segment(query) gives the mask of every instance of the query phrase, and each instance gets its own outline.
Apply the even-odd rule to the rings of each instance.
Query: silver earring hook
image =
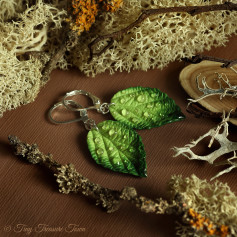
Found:
[[[49,110],[48,114],[50,121],[56,124],[65,124],[81,121],[83,120],[83,116],[79,116],[81,117],[76,119],[65,121],[58,121],[53,118],[52,114],[55,109],[61,106],[63,106],[65,105],[61,102],[57,102],[59,103],[54,104],[52,108]],[[71,100],[67,100],[66,103],[75,106],[82,108],[82,106],[78,104]]]
[[[101,103],[100,99],[89,92],[87,92],[83,90],[73,90],[75,91],[68,92],[63,98],[62,102],[65,107],[70,110],[75,111],[90,110],[95,109],[100,113],[105,114],[109,112],[109,108],[112,103]],[[93,106],[90,106],[86,108],[84,108],[81,106],[78,108],[73,108],[69,106],[68,105],[67,100],[68,102],[67,97],[74,96],[76,95],[83,95],[87,96],[92,100],[93,104]],[[79,105],[79,104],[75,102],[75,103]]]
[[[82,121],[84,124],[86,129],[89,130],[93,129],[93,128],[98,130],[97,126],[96,125],[95,121],[89,118],[88,119],[87,111],[86,109],[82,109],[78,112],[80,112],[80,116],[79,118],[65,121],[58,121],[53,118],[52,114],[55,109],[61,106],[65,106],[66,108],[65,104],[68,106],[69,104],[76,107],[81,108],[82,108],[82,106],[74,101],[72,100],[67,100],[63,103],[64,102],[59,102],[57,103],[50,109],[48,114],[50,121],[56,124],[67,124]],[[72,108],[73,107],[68,107],[70,108]],[[77,111],[76,109],[75,111]]]

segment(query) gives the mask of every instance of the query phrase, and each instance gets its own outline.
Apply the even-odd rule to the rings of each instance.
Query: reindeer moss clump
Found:
[[[237,11],[222,11],[202,13],[194,16],[184,13],[169,13],[151,16],[118,39],[105,53],[88,63],[89,55],[88,44],[98,36],[114,32],[124,28],[135,21],[144,9],[169,7],[211,5],[224,3],[224,0],[182,0],[178,1],[158,0],[94,0],[101,11],[95,11],[95,20],[93,16],[88,26],[82,32],[80,22],[84,23],[88,12],[82,7],[76,9],[80,10],[78,16],[71,12],[70,4],[83,4],[80,0],[72,0],[69,5],[67,0],[51,0],[45,1],[39,0],[35,1],[31,0],[1,0],[0,6],[0,118],[3,112],[31,102],[35,99],[40,89],[48,80],[51,70],[57,67],[65,70],[70,66],[75,66],[88,76],[94,76],[107,70],[112,74],[116,71],[130,71],[135,69],[144,70],[155,68],[163,68],[170,62],[186,57],[190,57],[205,50],[209,50],[213,46],[222,46],[228,41],[228,36],[237,32]],[[65,40],[73,31],[75,23],[79,30],[76,43]],[[95,50],[99,50],[105,46],[105,42],[101,41]],[[237,0],[230,0],[230,2],[237,3]],[[72,45],[73,51],[69,46]]]
[[[65,15],[65,11],[61,11],[50,5],[45,4],[41,1],[31,7],[25,9],[18,1],[0,1],[0,8],[0,61],[0,118],[4,112],[15,108],[20,105],[32,102],[36,97],[40,89],[45,83],[45,81],[41,81],[42,76],[41,72],[43,67],[49,58],[49,54],[47,48],[51,47],[51,51],[53,50],[52,46],[49,46],[49,42],[53,43],[52,39],[48,39],[48,29],[50,28],[51,32],[57,32],[57,30],[61,28],[62,17]],[[18,20],[7,21],[6,20],[14,16]],[[34,52],[34,56],[30,55],[30,52]],[[26,10],[21,13],[20,10]],[[36,55],[38,51],[40,54]]]
[[[80,43],[70,56],[69,60],[88,76],[92,76],[109,70],[111,74],[117,71],[145,70],[157,68],[163,69],[169,63],[185,57],[190,57],[205,50],[210,50],[212,46],[223,46],[228,40],[228,36],[237,32],[237,12],[234,11],[230,12],[223,11],[202,13],[195,16],[191,16],[186,13],[169,13],[150,17],[126,34],[119,40],[114,42],[113,46],[102,55],[94,58],[92,62],[88,63],[89,53],[87,45],[95,38],[99,35],[104,35],[124,28],[136,20],[144,9],[169,7],[210,5],[219,4],[226,2],[225,0],[212,0],[208,1],[202,0],[182,0],[178,1],[156,0],[124,0],[123,7],[115,14],[111,13],[103,14],[96,22],[92,31],[81,38]],[[106,42],[100,42],[96,48],[99,49],[103,47]],[[233,0],[229,2],[237,3],[237,0]]]
[[[18,12],[19,13],[26,9],[26,4],[28,4],[28,1],[10,0],[1,0],[0,3],[0,22],[2,22],[6,20],[10,19],[17,16]]]

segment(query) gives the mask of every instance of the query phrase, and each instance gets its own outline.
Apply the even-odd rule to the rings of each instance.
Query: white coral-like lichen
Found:
[[[17,16],[17,14],[23,11],[27,7],[28,1],[26,1],[20,0],[22,1],[16,0],[0,0],[0,21],[3,21],[8,20],[12,18]]]
[[[200,179],[194,175],[190,177],[184,178],[181,176],[173,176],[169,184],[170,191],[172,198],[178,193],[182,195],[187,206],[193,209],[198,213],[205,217],[209,218],[215,223],[222,224],[228,226],[237,226],[237,198],[233,192],[230,189],[228,185],[217,181],[214,183],[210,183],[205,180]],[[189,236],[193,236],[193,231],[190,229],[191,227],[180,225],[177,232],[178,235],[184,237]],[[199,233],[195,236],[206,236]],[[235,237],[237,233],[231,233]]]
[[[8,51],[14,51],[17,55],[22,54],[31,51],[40,51],[46,42],[47,40],[47,29],[50,22],[54,22],[54,26],[49,30],[53,31],[56,28],[61,28],[61,16],[65,12],[61,12],[56,8],[52,6],[44,4],[42,1],[39,1],[38,4],[26,9],[25,13],[18,14],[21,20],[19,21],[15,21],[7,23],[5,22],[0,24],[1,33],[0,36],[0,42],[2,42],[2,45],[5,46]]]
[[[102,55],[93,59],[90,63],[88,63],[89,51],[87,46],[92,40],[98,36],[113,32],[124,28],[137,19],[143,9],[170,7],[221,4],[226,0],[212,0],[208,1],[202,0],[182,0],[178,1],[156,0],[124,0],[123,7],[116,13],[109,13],[103,14],[96,22],[91,32],[82,36],[79,44],[69,57],[69,61],[76,66],[88,76],[94,76],[107,70],[113,73],[116,71],[129,71],[135,69],[147,70],[148,69],[158,68],[162,69],[170,62],[186,57],[190,57],[205,50],[210,50],[212,46],[223,46],[228,40],[228,36],[237,32],[237,11],[230,12],[222,11],[202,13],[195,16],[192,16],[186,13],[170,13],[152,16],[147,19],[142,23],[131,30],[120,39],[114,42],[113,46]],[[96,47],[97,50],[104,46],[106,42],[100,42]],[[230,1],[237,4],[236,0]]]
[[[41,85],[40,79],[41,77],[41,73],[42,63],[37,59],[32,58],[26,61],[19,61],[11,51],[7,51],[0,43],[0,56],[1,60],[0,71],[0,117],[4,111],[13,109],[17,107],[22,104],[26,104],[33,101],[37,95],[40,89]]]
[[[42,76],[41,72],[44,65],[47,62],[48,58],[47,54],[39,56],[21,57],[23,55],[32,51],[44,51],[47,46],[48,38],[47,32],[50,25],[52,31],[60,29],[62,20],[65,15],[65,11],[62,11],[50,5],[45,4],[40,0],[39,0],[36,5],[26,9],[23,13],[13,13],[18,15],[17,16],[18,21],[0,22],[0,118],[4,111],[16,108],[21,105],[34,101],[40,89],[45,83],[41,81]],[[0,0],[0,6],[3,4]]]

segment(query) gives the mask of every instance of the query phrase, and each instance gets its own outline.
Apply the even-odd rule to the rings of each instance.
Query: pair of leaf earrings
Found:
[[[184,119],[185,118],[180,109],[175,103],[173,99],[169,98],[168,95],[155,88],[137,87],[133,87],[117,92],[112,98],[110,103],[101,103],[100,99],[88,92],[81,90],[76,90],[68,93],[64,96],[63,100],[52,107],[49,112],[49,117],[52,122],[57,124],[68,123],[83,121],[88,132],[87,139],[88,147],[94,160],[99,164],[114,171],[131,174],[136,176],[145,177],[147,176],[146,154],[144,148],[141,138],[134,129],[148,129]],[[76,111],[80,112],[80,117],[70,121],[56,121],[52,116],[52,112],[58,107],[62,105],[72,111]],[[109,113],[118,121],[107,120],[96,125],[95,121],[89,118],[87,112],[89,109],[94,109],[103,114]],[[85,108],[73,100],[67,98],[76,95],[85,95],[91,98],[93,102],[93,106]]]

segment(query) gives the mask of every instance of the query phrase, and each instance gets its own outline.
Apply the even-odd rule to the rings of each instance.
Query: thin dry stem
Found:
[[[231,60],[215,57],[204,55],[195,55],[197,56],[193,56],[191,59],[187,58],[186,58],[181,59],[186,62],[195,64],[200,63],[200,62],[205,60],[217,62],[223,63],[221,67],[226,68],[231,68],[235,65],[237,64],[237,59]]]
[[[121,191],[105,188],[101,186],[90,181],[86,178],[76,171],[73,164],[62,165],[57,162],[53,159],[51,154],[45,155],[39,151],[37,144],[30,145],[20,141],[16,136],[9,136],[10,144],[14,147],[15,153],[18,156],[23,157],[29,162],[33,164],[39,164],[46,167],[53,172],[57,179],[56,180],[59,186],[59,191],[66,194],[72,192],[76,193],[80,192],[86,196],[89,196],[95,199],[97,204],[102,205],[109,213],[115,211],[119,209],[121,200],[126,200],[130,201],[138,207],[141,211],[146,212],[152,212],[158,214],[162,214],[166,212],[166,210],[170,209],[175,204],[170,204],[165,200],[161,199],[154,201],[148,198],[142,196],[138,196],[135,188],[130,187],[126,187]]]
[[[65,54],[66,51],[70,51],[75,47],[78,42],[79,38],[77,33],[67,28],[65,29],[64,38],[61,44],[58,48],[56,52],[52,55],[50,59],[46,64],[42,71],[42,80],[43,82],[47,82],[49,80],[52,70],[55,69],[57,64],[60,60]]]
[[[119,39],[120,38],[130,30],[141,23],[146,19],[151,16],[156,15],[168,13],[179,12],[185,12],[191,15],[192,16],[206,12],[217,11],[225,10],[236,11],[237,9],[237,4],[235,4],[231,2],[226,2],[223,4],[214,5],[200,6],[194,6],[178,7],[174,7],[155,9],[144,10],[137,20],[126,27],[125,28],[110,34],[99,36],[88,45],[90,52],[90,56],[89,61],[91,61],[92,60],[94,56],[99,56],[105,52],[106,50],[112,46],[114,41]],[[104,40],[108,41],[107,45],[98,52],[97,53],[93,52],[93,46]]]

